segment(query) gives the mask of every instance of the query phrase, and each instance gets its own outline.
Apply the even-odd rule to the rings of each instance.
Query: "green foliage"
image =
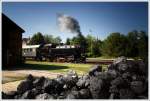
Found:
[[[125,36],[120,34],[121,33],[113,33],[111,34],[105,39],[103,43],[102,50],[103,55],[110,56],[119,57],[117,56],[122,56],[122,55],[126,56],[126,49],[127,43],[126,45],[127,41],[127,40]]]
[[[126,36],[119,33],[111,33],[103,42],[101,50],[102,50],[102,55],[105,56],[116,57],[121,56],[125,56],[134,58],[137,57],[135,58],[140,58],[147,61],[148,59],[148,35],[143,31],[137,32],[139,31],[131,31],[133,32],[129,32]]]
[[[68,39],[70,40],[70,44],[73,45],[80,45],[81,46],[83,50],[81,51],[84,53],[86,49],[87,45],[86,39],[85,38],[82,34],[78,34],[78,35],[72,38],[73,39]]]
[[[44,38],[42,34],[43,33],[38,32],[37,33],[33,35],[29,44],[32,45],[40,44],[44,43]]]
[[[71,41],[68,37],[66,40],[66,45],[70,45],[71,43]]]
[[[60,44],[62,40],[61,39],[59,36],[55,37],[52,36],[54,35],[46,35],[48,34],[44,35],[44,39],[46,44],[52,43],[59,44]]]
[[[45,34],[47,35],[44,35],[45,44],[46,43],[52,43],[53,41],[53,36],[51,35]]]
[[[142,30],[139,34],[138,44],[139,56],[140,57],[144,60],[147,61],[148,59],[148,35],[145,35],[147,34],[143,31]]]
[[[39,32],[33,35],[29,44],[32,45],[41,44],[45,43],[46,44],[52,43],[59,44],[61,43],[61,39],[58,35],[58,37],[53,37],[53,35],[51,35],[45,34],[43,37],[42,33]]]
[[[45,62],[41,61],[43,62],[30,61],[26,61],[26,63],[21,68],[25,67],[27,70],[27,68],[35,70],[45,70],[51,72],[62,73],[66,74],[68,71],[69,70],[71,69],[76,71],[79,75],[84,75],[82,74],[88,73],[89,69],[94,65],[90,64],[81,64],[67,63],[59,63],[53,62],[55,63],[51,62]],[[107,66],[103,66],[104,68]]]
[[[62,40],[60,40],[62,39],[58,36],[54,38],[52,43],[59,44],[60,44]]]
[[[131,31],[133,32],[129,32],[126,37],[127,37],[128,41],[127,45],[128,43],[127,50],[127,55],[130,57],[134,57],[138,56],[138,52],[139,54],[138,49],[138,32],[136,31]]]
[[[101,46],[102,42],[94,37],[90,35],[87,35],[86,39],[87,45],[87,50],[86,50],[88,58],[89,57],[96,57],[101,56]]]

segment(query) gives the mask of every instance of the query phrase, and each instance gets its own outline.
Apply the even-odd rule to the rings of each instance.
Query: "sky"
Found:
[[[72,17],[78,20],[81,30],[82,34],[85,36],[89,34],[93,36],[102,40],[103,40],[111,33],[115,32],[119,32],[126,35],[129,32],[134,30],[138,30],[138,31],[142,30],[148,32],[148,3],[146,2],[3,2],[2,5],[2,12],[12,20],[18,25],[25,30],[25,33],[23,33],[23,37],[32,37],[32,35],[38,32],[40,32],[43,34],[47,34],[52,35],[55,37],[60,36],[62,40],[62,42],[66,42],[66,38],[71,38],[77,35],[72,33],[66,32],[61,32],[58,25],[57,18],[57,14],[61,13]]]

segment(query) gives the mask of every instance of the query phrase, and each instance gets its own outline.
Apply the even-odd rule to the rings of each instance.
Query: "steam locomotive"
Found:
[[[82,48],[78,45],[62,45],[46,44],[42,44],[40,45],[27,45],[22,47],[22,55],[24,59],[29,58],[30,58],[40,61],[45,60],[53,62],[80,62],[84,63],[86,62],[86,58],[85,54],[83,50],[83,48]]]

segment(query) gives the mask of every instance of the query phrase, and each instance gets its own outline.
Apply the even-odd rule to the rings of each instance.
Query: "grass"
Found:
[[[51,62],[41,61],[43,62],[37,61],[27,60],[29,61],[27,61],[23,64],[19,66],[10,68],[9,70],[12,70],[10,69],[15,70],[43,70],[51,72],[65,74],[70,70],[75,70],[79,76],[80,75],[87,74],[91,67],[92,69],[93,65],[94,64],[81,64],[81,63],[79,64],[75,63],[77,64],[73,63],[63,63]],[[22,80],[27,76],[25,75],[19,75],[21,74],[17,75],[5,75],[7,74],[3,75],[2,85],[3,84],[8,82],[19,81],[17,80]],[[103,69],[104,69],[108,66],[106,65],[102,65]]]
[[[64,74],[68,72],[68,70],[69,70],[71,69],[76,71],[79,75],[86,74],[90,69],[93,65],[94,64],[82,64],[68,63],[63,63],[51,62],[47,62],[43,61],[45,62],[41,61],[43,62],[31,61],[26,61],[24,65],[23,66],[24,69],[40,70],[46,70],[51,72],[62,73]],[[106,68],[107,65],[102,65],[104,69],[105,68]]]

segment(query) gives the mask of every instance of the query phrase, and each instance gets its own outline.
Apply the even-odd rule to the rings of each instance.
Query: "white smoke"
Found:
[[[62,14],[58,14],[58,19],[57,17],[58,22],[58,25],[60,29],[60,31],[64,32],[68,32],[72,33],[81,34],[80,27],[78,21],[74,18],[73,17]]]

